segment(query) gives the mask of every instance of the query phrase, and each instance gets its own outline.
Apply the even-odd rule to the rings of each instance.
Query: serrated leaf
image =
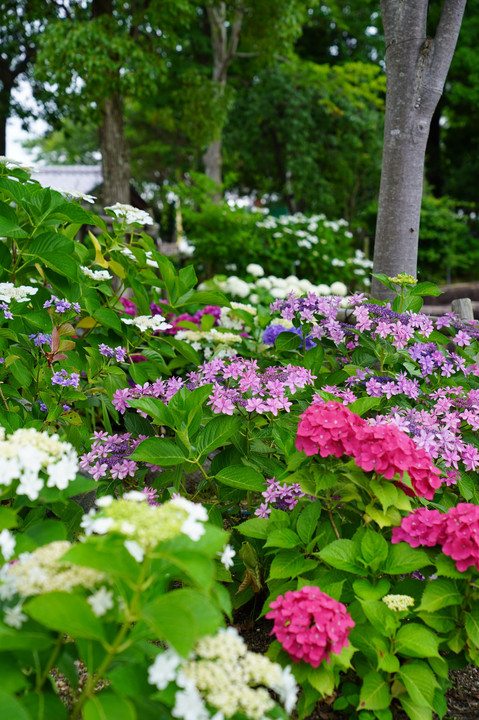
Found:
[[[267,540],[264,547],[277,547],[289,549],[299,546],[301,543],[299,536],[292,530],[288,528],[277,528],[268,533]]]
[[[439,657],[438,646],[438,639],[436,634],[424,626],[417,623],[411,623],[401,626],[396,636],[396,652],[407,657],[415,657],[419,658],[426,657]]]
[[[450,580],[446,578],[439,578],[435,580],[429,581],[425,588],[421,599],[421,603],[417,610],[432,613],[451,605],[460,605],[463,600],[463,596],[458,590],[455,584]]]
[[[387,709],[391,702],[391,694],[387,683],[383,675],[374,671],[369,671],[364,678],[360,693],[359,703],[357,709],[360,710],[378,710]]]
[[[317,567],[316,561],[311,559],[307,559],[301,554],[293,550],[283,550],[276,554],[270,568],[269,580],[287,578],[294,578],[301,574]]]
[[[265,483],[263,475],[253,468],[243,465],[234,465],[221,469],[215,476],[217,481],[231,487],[242,489],[248,491],[262,492],[265,488]]]
[[[384,564],[383,569],[386,574],[407,574],[432,564],[426,552],[417,548],[411,548],[406,542],[401,542],[390,546],[387,560]]]
[[[235,530],[248,537],[263,539],[267,537],[269,521],[267,518],[252,518],[241,523],[234,528]]]
[[[438,685],[434,674],[430,667],[424,662],[414,660],[400,667],[398,675],[405,686],[412,701],[418,705],[422,705],[428,707],[432,707],[435,689]]]
[[[356,545],[352,540],[346,539],[340,539],[331,543],[316,554],[323,560],[333,567],[350,572],[358,574],[364,574],[364,566],[359,563],[357,559],[358,554]]]
[[[186,457],[181,449],[172,441],[166,438],[153,437],[143,440],[139,444],[130,457],[135,460],[145,461],[155,465],[167,467],[180,464],[185,461]]]

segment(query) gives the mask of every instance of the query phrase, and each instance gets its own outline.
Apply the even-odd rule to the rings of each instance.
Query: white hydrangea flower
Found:
[[[19,302],[24,302],[30,300],[30,297],[34,295],[38,292],[38,289],[30,286],[21,286],[15,287],[13,283],[5,282],[0,284],[0,301],[3,302],[9,303],[13,300]]]
[[[252,275],[259,278],[264,276],[264,270],[261,265],[253,263],[250,263],[246,268],[246,272],[247,272]]]
[[[113,592],[104,586],[102,586],[99,590],[86,599],[89,605],[90,604],[94,614],[98,617],[105,615],[108,610],[112,608],[114,604],[113,599]]]
[[[22,603],[18,603],[18,604],[11,608],[5,608],[4,615],[4,623],[9,626],[18,629],[20,629],[23,623],[28,619],[26,615],[21,612],[22,608]]]
[[[161,315],[157,315],[153,316],[138,316],[130,318],[121,318],[125,324],[133,325],[143,332],[150,330],[154,332],[168,329],[172,327],[172,325],[166,322]]]
[[[84,275],[91,279],[96,281],[107,280],[111,279],[112,275],[106,270],[92,270],[85,266],[79,266]]]
[[[227,570],[234,565],[233,559],[236,554],[235,550],[228,544],[227,544],[224,549],[221,555],[221,562]]]
[[[152,251],[145,251],[146,261],[146,265],[152,267],[158,268],[158,265],[156,261],[152,259]],[[135,256],[129,247],[124,247],[120,252],[134,262],[139,262]]]
[[[7,529],[3,529],[0,533],[0,549],[2,552],[4,559],[7,561],[13,556],[16,542],[15,538],[11,532]]]
[[[0,164],[5,164],[8,169],[21,169],[30,172],[34,172],[36,168],[33,166],[26,165],[22,162],[16,160],[5,156],[0,156]]]
[[[59,441],[58,435],[48,435],[47,431],[39,432],[33,428],[19,429],[5,439],[2,427],[0,446],[0,484],[9,485],[15,480],[19,480],[17,494],[26,495],[31,500],[37,499],[46,479],[48,487],[57,487],[64,490],[71,481],[75,479],[78,468],[78,455],[70,443]]]
[[[64,190],[60,188],[51,188],[63,195],[66,199],[71,200],[78,200],[90,203],[90,204],[94,204],[96,197],[76,190]]]
[[[80,585],[86,588],[91,588],[99,582],[104,581],[104,574],[91,568],[79,566],[60,559],[73,545],[67,541],[56,541],[40,547],[29,553],[22,553],[16,563],[4,566],[0,572],[0,595],[7,600],[16,594],[25,597],[56,591],[71,592],[73,588]]]
[[[154,223],[150,215],[146,212],[130,205],[116,202],[113,206],[104,207],[108,210],[112,211],[116,218],[121,220],[125,220],[127,224],[132,224],[137,223],[141,225],[153,225]]]
[[[201,504],[192,502],[183,497],[179,497],[170,501],[170,504],[174,507],[180,508],[187,512],[188,516],[181,526],[181,532],[189,536],[195,542],[204,534],[205,530],[201,523],[206,522],[208,519],[207,511]]]
[[[126,540],[124,543],[125,547],[135,560],[140,563],[143,561],[145,553],[144,549],[139,545],[139,543],[134,540]]]
[[[97,517],[94,508],[90,508],[88,514],[84,515],[80,525],[84,529],[85,535],[89,536],[94,533],[101,534],[106,534],[113,524],[113,518]]]
[[[387,606],[391,610],[398,612],[403,611],[407,611],[409,607],[413,606],[415,601],[411,596],[398,594],[390,594],[383,597],[382,600]]]
[[[150,684],[154,685],[160,690],[164,690],[168,685],[168,684],[176,679],[177,669],[183,660],[172,648],[168,648],[165,652],[157,655],[154,662],[148,669],[148,680]]]
[[[333,295],[337,295],[343,297],[347,295],[347,286],[343,283],[339,281],[335,281],[330,287],[330,293]]]

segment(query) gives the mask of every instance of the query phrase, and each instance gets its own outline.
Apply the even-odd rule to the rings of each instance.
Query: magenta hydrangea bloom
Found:
[[[392,543],[406,542],[413,547],[441,545],[443,552],[454,560],[458,571],[463,572],[473,565],[479,570],[479,506],[467,503],[459,503],[456,507],[450,508],[447,513],[441,513],[436,510],[419,509],[402,519],[401,526],[393,529]]]
[[[303,450],[307,456],[319,453],[323,458],[332,455],[339,457],[345,454],[351,454],[358,429],[366,426],[366,422],[357,415],[353,413],[344,405],[335,401],[331,401],[321,404],[312,404],[300,417],[295,446],[299,451]]]
[[[388,423],[368,425],[366,421],[352,412],[344,405],[333,400],[325,403],[313,404],[302,414],[298,427],[295,447],[309,456],[319,453],[322,457],[347,455],[353,457],[358,466],[367,472],[374,471],[388,479],[393,479],[397,475],[402,479],[404,472],[408,472],[415,495],[431,500],[442,483],[441,471],[434,466],[431,458],[425,450],[417,446],[413,439],[395,425]],[[410,488],[402,485],[406,493],[411,494]]]
[[[266,618],[275,620],[272,632],[295,663],[303,661],[317,668],[325,658],[330,663],[330,653],[339,654],[343,648],[349,646],[348,636],[355,623],[343,604],[328,596],[317,587],[305,586],[300,590],[287,592],[277,597],[270,605],[272,609],[266,614]]]

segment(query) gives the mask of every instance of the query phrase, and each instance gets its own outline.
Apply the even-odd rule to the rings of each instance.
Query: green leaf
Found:
[[[371,409],[378,406],[382,399],[378,397],[363,397],[356,400],[347,407],[352,412],[360,416],[362,416]]]
[[[410,720],[432,720],[433,716],[431,708],[425,706],[425,705],[414,703],[411,698],[404,694],[399,697],[399,700],[403,709],[406,713]]]
[[[158,597],[142,608],[142,614],[148,624],[157,634],[158,639],[165,640],[174,647],[182,657],[187,657],[197,638],[204,635],[213,634],[222,623],[222,615],[217,606],[197,590],[183,588]]]
[[[23,626],[20,632],[0,622],[0,651],[21,649],[32,650],[43,650],[52,646],[53,640],[51,636],[37,631],[32,631],[27,626]]]
[[[197,451],[203,456],[224,445],[231,436],[239,431],[241,424],[241,418],[238,416],[226,416],[223,415],[212,418],[202,431],[197,446]]]
[[[364,567],[357,560],[358,554],[357,545],[352,540],[346,539],[340,539],[331,543],[316,554],[323,560],[333,567],[350,572],[358,574],[364,574]]]
[[[388,684],[385,679],[381,674],[374,671],[371,671],[365,675],[360,692],[359,704],[357,710],[380,710],[389,708],[391,701],[391,696]]]
[[[111,328],[121,334],[123,332],[124,326],[122,326],[118,313],[110,309],[102,307],[94,311],[93,316],[99,323],[107,327]]]
[[[277,528],[268,533],[267,540],[264,546],[265,547],[295,548],[301,544],[299,536],[292,530],[287,528]]]
[[[410,295],[417,295],[430,297],[431,296],[438,296],[443,293],[435,284],[427,281],[418,283],[408,291]]]
[[[372,600],[361,600],[361,606],[366,616],[375,629],[383,635],[388,636],[394,634],[397,624],[397,618],[394,612],[389,609],[382,601]]]
[[[30,718],[35,718],[35,720],[51,720],[53,717],[56,720],[68,720],[68,716],[67,709],[58,696],[49,693],[38,691],[23,696],[22,700],[24,707],[28,710]]]
[[[83,720],[118,720],[137,720],[137,714],[134,705],[127,699],[115,694],[108,690],[104,691],[94,695],[86,702],[82,711]]]
[[[145,397],[134,400],[129,400],[128,402],[131,407],[139,409],[151,416],[155,424],[169,427],[173,429],[177,427],[180,419],[177,414],[176,417],[165,404],[157,398]]]
[[[83,566],[92,568],[111,575],[136,579],[139,572],[139,565],[124,546],[124,538],[106,535],[104,536],[93,536],[88,538],[87,542],[75,544],[62,558],[66,561]]]
[[[25,710],[20,701],[8,694],[2,690],[0,690],[0,717],[6,720],[32,720],[30,714]],[[1,225],[0,230],[1,232]]]
[[[335,686],[335,677],[334,672],[331,666],[324,662],[322,662],[318,668],[312,669],[308,672],[307,679],[312,686],[320,695],[320,697],[325,697],[329,696],[334,692]]]
[[[24,611],[40,623],[53,630],[76,637],[99,640],[106,640],[103,625],[93,612],[86,600],[72,593],[62,592],[51,592],[28,600],[24,606]]]
[[[396,652],[407,657],[415,657],[419,658],[428,657],[439,657],[437,635],[431,630],[418,623],[413,622],[401,626],[396,636]]]
[[[463,597],[453,582],[446,578],[437,578],[439,579],[429,581],[425,588],[418,611],[424,611],[431,613],[451,605],[458,605],[462,603]]]
[[[479,607],[478,606],[472,608],[470,613],[465,613],[465,627],[468,637],[475,646],[479,648]]]
[[[243,465],[234,465],[221,469],[215,476],[217,481],[230,487],[239,488],[248,491],[262,492],[265,488],[265,482],[263,477],[256,469]]]
[[[359,578],[353,582],[353,589],[356,595],[365,600],[379,600],[387,594],[390,588],[390,583],[387,579],[381,578],[375,586],[367,578]]]
[[[376,569],[385,561],[388,555],[388,544],[384,538],[378,533],[369,529],[368,529],[362,538],[361,543],[361,551],[364,561],[370,566]]]
[[[0,506],[0,532],[4,529],[10,529],[15,527],[18,523],[17,513],[12,509],[8,507]]]
[[[389,547],[388,557],[383,567],[384,574],[407,574],[432,564],[426,552],[417,548],[412,548],[404,541]]]
[[[298,518],[296,526],[296,530],[303,543],[306,544],[312,539],[316,531],[317,525],[321,512],[321,505],[319,501],[312,501],[303,508]]]
[[[277,337],[275,341],[275,348],[279,351],[284,351],[295,350],[299,348],[302,344],[302,338],[298,335],[290,331],[285,331],[280,333]]]
[[[235,530],[248,537],[263,539],[267,537],[269,521],[267,518],[251,518],[234,527]]]
[[[148,462],[155,465],[164,466],[171,466],[180,464],[186,460],[186,457],[181,449],[172,441],[165,438],[154,437],[148,438],[139,443],[139,444],[130,457],[135,460],[140,460]]]
[[[301,554],[293,550],[284,550],[275,555],[270,568],[269,580],[281,578],[294,578],[301,574],[317,567],[317,562],[311,559],[307,559]]]
[[[434,674],[428,665],[424,662],[414,660],[403,665],[399,670],[398,675],[405,686],[412,701],[418,705],[432,707],[435,689],[438,685]]]

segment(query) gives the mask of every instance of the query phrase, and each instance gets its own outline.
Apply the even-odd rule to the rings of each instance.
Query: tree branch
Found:
[[[440,18],[437,29],[432,53],[431,70],[431,74],[434,80],[440,87],[441,93],[443,88],[456,46],[466,5],[466,0],[449,0],[443,4]]]

